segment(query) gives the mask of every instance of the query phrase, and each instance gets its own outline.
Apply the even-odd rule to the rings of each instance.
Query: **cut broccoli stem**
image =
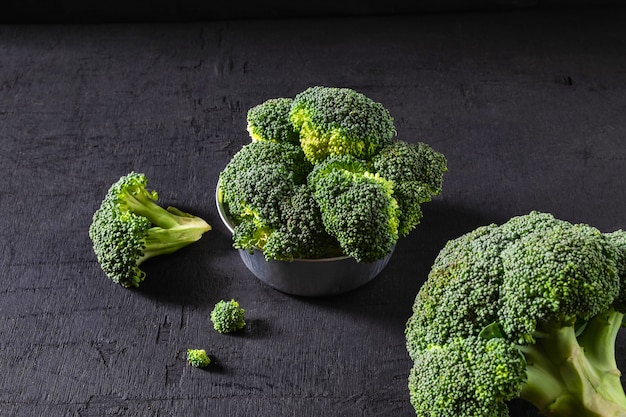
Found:
[[[172,207],[164,208],[156,203],[157,197],[156,192],[150,193],[144,190],[137,193],[126,192],[124,196],[124,204],[135,214],[146,218],[154,225],[165,229],[172,228],[190,223],[194,223],[198,218],[190,214],[181,211]]]
[[[124,201],[127,207],[135,214],[147,218],[155,227],[149,228],[144,243],[143,255],[138,260],[138,264],[157,256],[172,253],[200,239],[205,232],[211,229],[210,225],[201,218],[182,211],[174,207],[169,207],[165,209],[156,203],[157,196],[155,192],[149,193],[144,191],[137,193],[127,193]]]
[[[172,253],[200,239],[203,234],[208,230],[206,224],[202,219],[196,218],[190,222],[167,229],[156,227],[149,229],[144,241],[143,255],[138,260],[138,264],[157,256]]]
[[[527,380],[519,396],[536,406],[541,414],[549,416],[568,417],[574,416],[583,417],[626,417],[626,398],[614,371],[607,372],[597,368],[594,359],[587,356],[585,349],[579,345],[574,326],[555,327],[542,330],[548,336],[537,338],[535,344],[519,347],[527,359]],[[613,330],[605,330],[606,334],[613,333]],[[614,326],[604,326],[608,329]]]

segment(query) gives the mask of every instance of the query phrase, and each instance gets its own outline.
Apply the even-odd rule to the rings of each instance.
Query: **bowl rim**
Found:
[[[220,182],[219,178],[216,187],[215,196],[216,204],[219,216],[225,226],[230,232],[232,235],[235,226],[229,216],[223,200],[223,194],[220,188]],[[344,261],[348,259],[354,259],[347,255],[333,257],[308,259],[309,258],[295,258],[290,261],[271,261],[274,262],[292,262],[315,263],[327,262]],[[255,250],[261,252],[263,251],[255,247]]]

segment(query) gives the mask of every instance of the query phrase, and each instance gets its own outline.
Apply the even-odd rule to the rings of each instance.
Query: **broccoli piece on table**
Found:
[[[393,183],[393,195],[400,207],[399,224],[399,236],[407,236],[419,223],[422,217],[421,204],[432,200],[432,196],[440,194],[442,187],[443,175],[447,170],[447,162],[444,155],[432,149],[429,145],[422,143],[415,144],[396,140],[386,146],[377,154],[372,159],[373,170]]]
[[[158,196],[156,191],[147,191],[147,179],[144,174],[133,172],[123,176],[111,186],[93,217],[89,232],[97,259],[104,273],[113,281],[125,287],[138,287],[146,275],[139,266],[148,259],[161,255],[172,253],[200,239],[203,234],[211,229],[210,225],[199,217],[181,211],[173,207],[163,208],[156,203]]]
[[[299,145],[299,136],[291,122],[289,117],[291,106],[293,99],[289,98],[272,98],[249,109],[247,113],[247,128],[252,140],[259,140],[290,143],[295,145]]]
[[[216,303],[211,313],[210,318],[216,330],[221,333],[230,333],[242,329],[245,325],[245,310],[241,308],[238,302],[233,299],[229,301],[220,300],[218,303]]]
[[[436,258],[427,280],[417,294],[406,328],[407,349],[414,362],[408,384],[412,403],[419,417],[434,416],[508,416],[507,401],[518,398],[528,401],[543,415],[565,417],[626,416],[626,400],[615,358],[615,343],[624,315],[626,232],[619,231],[606,235],[589,225],[568,223],[547,213],[532,212],[526,215],[514,217],[502,225],[483,226],[447,243]]]
[[[296,131],[300,137],[300,144],[307,158],[313,163],[319,162],[332,155],[341,155],[348,154],[363,159],[368,159],[378,152],[384,145],[388,144],[396,132],[392,118],[385,107],[364,95],[349,88],[313,86],[296,95],[291,106],[290,119]]]
[[[211,360],[204,349],[187,349],[187,360],[189,364],[195,367],[200,368],[204,368],[208,366],[211,362]]]
[[[393,196],[393,188],[392,183],[379,175],[368,171],[365,163],[350,155],[332,156],[315,166],[309,177],[309,181],[315,199],[319,205],[325,230],[338,241],[345,254],[352,257],[359,262],[371,262],[383,258],[390,253],[398,239],[399,207]]]

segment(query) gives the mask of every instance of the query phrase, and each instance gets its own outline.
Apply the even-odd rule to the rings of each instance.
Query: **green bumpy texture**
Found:
[[[360,93],[348,88],[317,86],[306,89],[294,97],[290,113],[290,119],[300,138],[300,143],[308,159],[313,163],[319,162],[332,155],[352,155],[358,158],[369,159],[385,145],[389,143],[396,132],[392,118],[385,107]]]
[[[241,308],[238,302],[234,300],[226,301],[221,299],[214,307],[211,313],[210,318],[213,324],[215,330],[221,333],[230,333],[241,329],[246,326],[245,317],[245,310]]]
[[[512,219],[503,224],[482,226],[447,243],[435,260],[428,277],[416,296],[412,314],[406,325],[407,350],[414,363],[409,379],[411,401],[419,417],[448,416],[507,416],[506,402],[515,398],[522,398],[532,403],[543,415],[564,416],[626,415],[626,399],[620,381],[615,358],[615,339],[623,319],[626,282],[626,232],[603,233],[589,225],[572,223],[557,219],[549,213],[532,212]],[[498,349],[485,353],[485,343],[498,344]]]
[[[447,171],[446,158],[423,143],[412,144],[392,139],[396,132],[390,114],[382,105],[351,89],[314,86],[291,98],[270,99],[250,109],[247,115],[247,128],[252,139],[235,154],[220,174],[218,196],[233,224],[233,247],[251,252],[261,250],[267,260],[313,259],[347,255],[361,262],[377,261],[388,255],[400,237],[408,235],[419,223],[422,217],[420,205],[441,192],[443,174]]]
[[[508,409],[504,401],[519,395],[525,373],[525,365],[523,357],[519,355],[513,346],[502,339],[487,339],[471,336],[464,338],[457,338],[444,345],[431,345],[420,351],[409,374],[410,400],[415,406],[417,416],[448,417],[470,416],[481,417],[508,417]],[[484,381],[494,381],[487,385]]]
[[[189,364],[195,367],[200,368],[204,368],[208,366],[212,362],[210,358],[204,349],[187,349],[187,360]]]
[[[371,262],[382,258],[392,250],[398,239],[399,207],[393,196],[392,183],[376,174],[370,173],[363,161],[349,155],[332,156],[317,165],[309,176],[309,183],[313,190],[314,196],[319,205],[324,226],[330,235],[337,239],[344,253],[360,262]]]
[[[256,141],[270,141],[282,143],[290,143],[295,145],[299,145],[299,136],[290,120],[290,112],[293,99],[289,98],[272,98],[249,109],[247,113],[247,129],[252,139]]]
[[[395,140],[381,149],[372,159],[373,171],[393,183],[393,196],[398,203],[400,209],[399,220],[399,236],[407,236],[420,222],[422,217],[421,204],[431,201],[432,197],[441,194],[444,173],[447,172],[447,161],[444,155],[436,151],[422,142],[414,144],[399,140]]]
[[[125,287],[138,287],[147,275],[140,267],[142,263],[153,257],[174,252],[200,239],[212,227],[199,217],[181,211],[173,207],[163,208],[156,204],[158,197],[156,191],[147,191],[147,177],[142,173],[130,172],[111,185],[100,206],[93,215],[89,233],[98,262],[104,272],[112,281]]]

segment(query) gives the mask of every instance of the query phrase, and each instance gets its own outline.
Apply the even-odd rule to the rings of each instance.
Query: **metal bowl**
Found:
[[[238,249],[239,254],[246,267],[260,280],[277,290],[288,294],[300,296],[328,296],[342,294],[360,287],[374,279],[387,265],[393,253],[393,249],[386,257],[371,263],[360,263],[348,256],[344,256],[319,259],[295,259],[291,261],[268,261],[260,250],[249,251]],[[234,226],[223,204],[218,184],[216,191],[216,201],[218,212],[222,221],[232,234]]]

